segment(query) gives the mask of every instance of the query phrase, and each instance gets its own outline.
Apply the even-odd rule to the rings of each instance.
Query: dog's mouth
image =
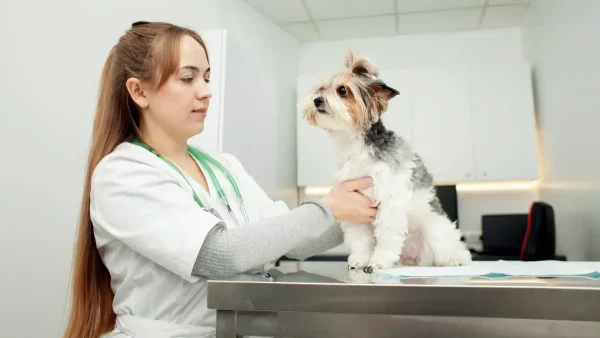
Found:
[[[321,108],[317,108],[317,111],[320,113],[327,113],[327,111],[325,109]]]

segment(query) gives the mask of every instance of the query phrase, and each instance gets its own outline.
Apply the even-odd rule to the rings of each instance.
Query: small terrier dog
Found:
[[[337,168],[336,177],[340,181],[368,176],[373,177],[374,183],[372,187],[361,192],[379,204],[378,213],[372,224],[341,224],[344,231],[344,241],[349,247],[348,270],[370,273],[400,265],[419,266],[452,266],[465,265],[471,262],[471,254],[460,238],[460,232],[446,215],[436,195],[432,177],[419,156],[403,138],[385,127],[380,118],[387,109],[388,101],[400,93],[379,78],[379,72],[367,58],[357,58],[351,51],[346,54],[346,72],[337,73],[327,81],[315,87],[299,105],[304,118],[311,124],[328,132],[333,143]]]

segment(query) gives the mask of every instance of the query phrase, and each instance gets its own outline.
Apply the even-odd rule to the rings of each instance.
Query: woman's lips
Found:
[[[197,114],[206,115],[207,111],[207,109],[205,108],[200,108],[192,110],[192,113]]]

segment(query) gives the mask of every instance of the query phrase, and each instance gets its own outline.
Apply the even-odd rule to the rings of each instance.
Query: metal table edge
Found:
[[[560,320],[589,321],[600,321],[600,288],[581,286],[492,285],[418,285],[331,283],[307,282],[227,281],[220,280],[208,282],[208,307],[217,310],[275,312],[292,311],[305,312],[354,313],[370,314],[481,317]],[[493,303],[486,307],[481,304],[491,299]],[[393,298],[401,293],[404,298]],[[280,299],[287,294],[285,301]],[[558,305],[562,309],[553,309]]]

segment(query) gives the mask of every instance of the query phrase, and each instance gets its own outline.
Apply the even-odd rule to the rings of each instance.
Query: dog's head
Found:
[[[347,71],[336,74],[326,81],[311,90],[301,104],[301,110],[304,117],[310,124],[328,130],[342,130],[352,133],[361,133],[368,129],[372,124],[378,121],[380,117],[387,109],[389,100],[399,94],[397,90],[388,86],[379,76],[378,71],[367,58],[357,58],[352,52],[348,52],[345,59]]]

